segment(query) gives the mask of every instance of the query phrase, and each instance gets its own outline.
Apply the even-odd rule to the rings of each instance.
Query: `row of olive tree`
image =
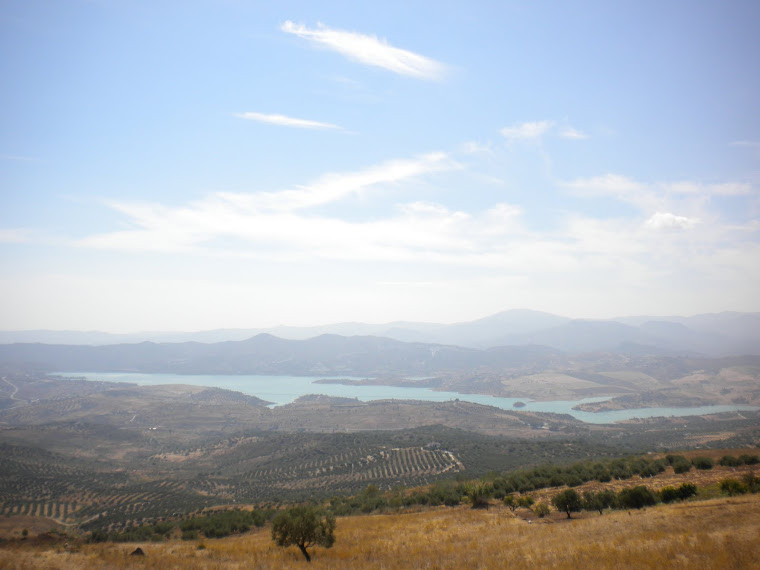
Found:
[[[571,518],[571,513],[583,510],[603,512],[606,508],[619,509],[639,509],[662,502],[670,502],[689,499],[697,493],[696,485],[689,483],[683,483],[679,488],[666,487],[656,492],[643,485],[622,489],[617,493],[608,489],[597,492],[587,491],[581,495],[574,489],[568,489],[554,496],[552,502],[556,509],[567,514],[567,518]]]

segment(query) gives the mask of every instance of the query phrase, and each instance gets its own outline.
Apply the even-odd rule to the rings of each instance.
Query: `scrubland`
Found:
[[[544,519],[527,520],[497,505],[487,510],[462,507],[433,509],[412,513],[341,518],[338,522],[335,545],[332,549],[313,548],[313,562],[309,566],[295,547],[281,548],[275,546],[266,527],[248,534],[219,540],[184,541],[174,540],[162,543],[46,544],[20,541],[0,550],[0,568],[26,569],[81,568],[154,568],[164,570],[176,568],[384,568],[685,568],[760,568],[760,495],[748,495],[729,499],[725,498],[658,506],[638,511],[607,511],[603,515],[584,513],[568,521],[564,514],[554,512]],[[128,555],[139,545],[147,555],[142,557]]]

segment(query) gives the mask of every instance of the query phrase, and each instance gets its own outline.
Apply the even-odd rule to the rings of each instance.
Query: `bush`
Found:
[[[681,500],[685,500],[693,496],[696,496],[697,492],[697,488],[695,484],[691,483],[682,483],[678,489],[679,497]]]
[[[681,496],[676,488],[670,486],[660,489],[659,494],[660,498],[663,503],[669,503],[681,500]]]
[[[657,495],[648,488],[644,486],[636,486],[636,487],[624,489],[619,492],[617,496],[617,501],[621,508],[631,508],[640,509],[647,506],[651,506],[656,504],[658,499]]]
[[[760,463],[760,458],[756,455],[743,454],[739,458],[744,465],[755,465]]]
[[[731,496],[747,493],[748,489],[743,483],[736,479],[731,478],[721,481],[720,486],[721,491]]]
[[[735,467],[741,465],[742,461],[738,458],[732,456],[726,455],[719,460],[719,465],[727,467]]]
[[[517,500],[517,506],[525,508],[530,509],[533,504],[534,504],[534,500],[532,496],[528,495],[522,495]]]
[[[533,508],[533,512],[540,518],[542,518],[547,515],[551,512],[549,506],[541,502],[536,504]]]
[[[754,473],[749,472],[744,474],[742,478],[744,484],[747,488],[750,493],[756,493],[760,492],[760,476],[755,476]]]
[[[696,457],[692,460],[692,464],[698,469],[703,470],[708,470],[713,468],[715,462],[711,458],[700,456],[701,457]]]
[[[689,472],[692,468],[692,464],[684,458],[683,461],[678,461],[672,464],[675,474],[681,474]]]
[[[465,495],[471,503],[473,508],[488,508],[489,504],[488,500],[493,494],[493,486],[489,483],[479,482],[465,486]]]

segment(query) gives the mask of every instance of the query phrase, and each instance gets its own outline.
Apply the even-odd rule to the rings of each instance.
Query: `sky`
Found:
[[[576,318],[608,318],[627,315],[687,315],[724,311],[760,311],[760,7],[756,0],[676,1],[312,1],[0,0],[0,330],[58,329],[121,332],[318,325],[337,322],[468,321],[509,309],[533,309]]]

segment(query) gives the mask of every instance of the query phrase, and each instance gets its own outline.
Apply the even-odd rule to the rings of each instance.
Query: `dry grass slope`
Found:
[[[335,546],[330,550],[315,548],[311,568],[485,568],[632,568],[747,569],[760,568],[760,495],[684,503],[629,512],[613,512],[565,521],[560,513],[530,524],[502,508],[493,508],[487,511],[462,508],[443,508],[416,513],[345,518],[338,521]],[[0,550],[0,568],[29,569],[76,568],[92,569],[129,567],[155,569],[232,568],[306,568],[306,563],[296,548],[281,549],[273,545],[267,528],[255,533],[221,540],[205,540],[203,550],[196,541],[174,541],[158,544],[103,544],[85,545],[71,553],[62,546],[19,546]],[[147,553],[146,557],[131,557],[127,554],[139,545]]]

